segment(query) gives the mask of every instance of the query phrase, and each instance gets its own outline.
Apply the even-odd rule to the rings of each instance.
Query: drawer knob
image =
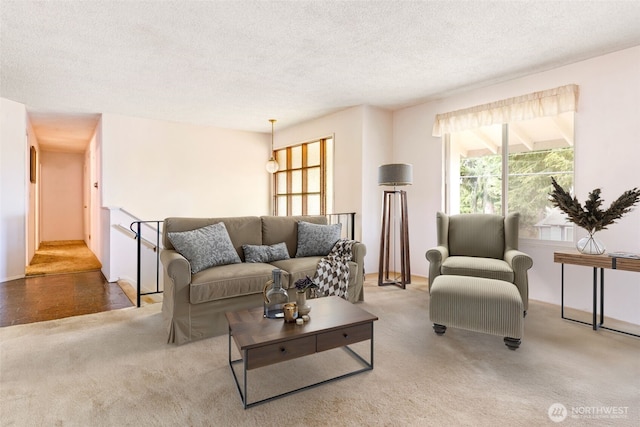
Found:
[[[281,346],[280,350],[282,354],[286,353],[286,348],[282,347]]]
[[[343,337],[346,338],[348,338],[348,334],[347,333],[343,333]]]

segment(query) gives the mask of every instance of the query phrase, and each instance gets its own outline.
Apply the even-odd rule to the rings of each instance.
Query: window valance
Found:
[[[537,92],[451,112],[436,115],[432,136],[440,136],[447,133],[477,128],[490,125],[533,119],[539,117],[554,116],[564,112],[577,110],[579,87],[575,83],[551,89]]]

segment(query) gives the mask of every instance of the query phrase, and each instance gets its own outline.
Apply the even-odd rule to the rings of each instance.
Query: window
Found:
[[[321,215],[332,213],[333,165],[333,137],[319,140],[281,149],[275,151],[275,156],[280,168],[274,175],[274,213],[279,216],[302,215]]]
[[[548,200],[552,175],[565,188],[573,187],[573,167],[574,161],[573,136],[573,113],[564,113],[551,118],[547,117],[501,125],[494,125],[469,131],[456,132],[449,134],[449,173],[448,213],[495,213],[520,212],[520,238],[555,240],[573,240],[573,228],[563,213],[552,207]]]
[[[505,214],[512,212],[520,212],[520,238],[548,240],[573,241],[573,227],[564,214],[548,201],[552,175],[565,188],[573,188],[574,154],[574,115],[577,98],[577,85],[563,87],[437,116],[433,134],[441,133],[444,137],[446,158],[445,173],[445,208],[448,213],[488,213]]]

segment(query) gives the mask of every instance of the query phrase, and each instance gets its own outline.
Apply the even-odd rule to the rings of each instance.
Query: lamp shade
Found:
[[[279,170],[279,165],[272,155],[265,167],[268,172],[273,174]]]
[[[412,169],[412,165],[408,164],[388,164],[379,166],[378,171],[378,185],[383,186],[398,186],[411,185],[413,177]]]

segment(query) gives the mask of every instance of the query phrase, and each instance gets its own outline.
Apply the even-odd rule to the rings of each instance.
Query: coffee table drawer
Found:
[[[279,343],[267,345],[247,350],[247,369],[252,369],[312,354],[316,352],[316,336],[310,336],[295,339]]]
[[[372,338],[372,323],[365,324],[349,327],[329,332],[319,334],[317,338],[317,352],[339,347],[370,339]]]

